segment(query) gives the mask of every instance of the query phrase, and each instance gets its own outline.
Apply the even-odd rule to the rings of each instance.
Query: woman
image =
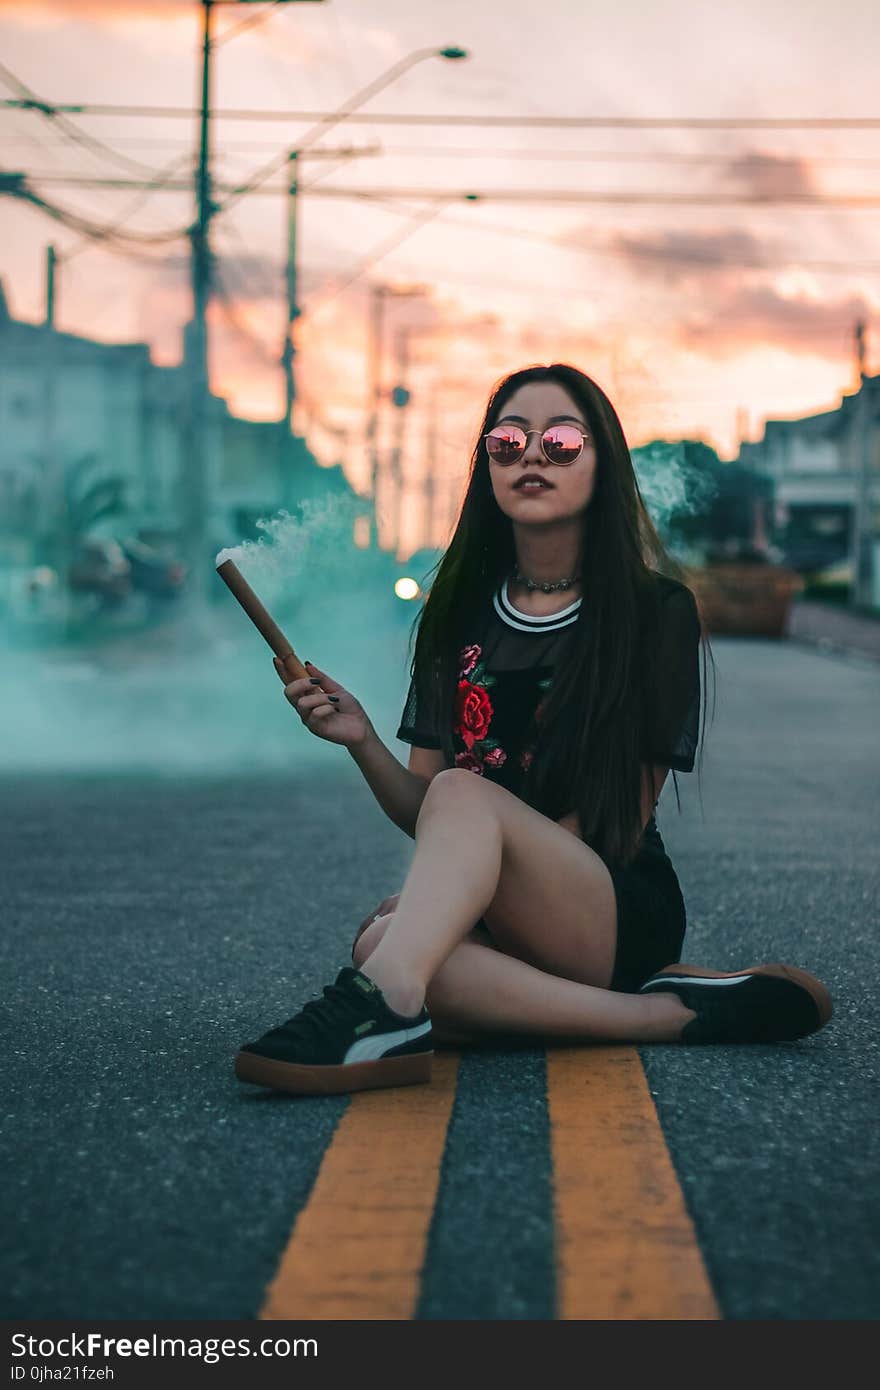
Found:
[[[726,973],[678,963],[686,925],[685,901],[653,814],[668,771],[692,771],[699,731],[701,622],[682,567],[667,555],[641,499],[624,433],[613,407],[596,383],[570,365],[516,371],[496,387],[486,409],[457,526],[421,612],[407,703],[397,737],[412,744],[407,770],[382,743],[358,700],[322,670],[290,683],[277,659],[287,698],[312,734],[348,748],[386,814],[417,843],[402,892],[361,925],[348,967],[295,1017],[242,1048],[235,1062],[238,1078],[287,1091],[325,1093],[430,1080],[434,1041],[462,1044],[502,1033],[635,1042],[743,1042],[801,1038],[821,1027],[832,1014],[826,987],[803,970],[774,963]]]

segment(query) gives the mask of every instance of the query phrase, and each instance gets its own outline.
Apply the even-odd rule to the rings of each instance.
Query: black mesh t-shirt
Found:
[[[512,605],[505,578],[481,613],[475,613],[470,639],[459,651],[458,689],[453,720],[454,764],[489,778],[518,795],[533,752],[541,704],[578,619],[581,597],[551,616],[537,617],[522,613]],[[649,692],[643,761],[687,772],[693,769],[699,729],[700,689],[698,655],[700,631],[695,599],[690,589],[674,580],[658,575],[662,595],[661,620],[653,687]],[[430,691],[417,671],[410,684],[396,738],[417,746],[439,750],[442,745]],[[644,832],[642,852],[666,854],[653,813]]]

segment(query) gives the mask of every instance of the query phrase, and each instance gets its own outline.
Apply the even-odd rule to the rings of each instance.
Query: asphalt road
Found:
[[[348,757],[306,782],[296,773],[295,729],[288,774],[216,777],[42,776],[2,779],[3,1008],[6,1067],[0,1194],[2,1316],[24,1318],[253,1318],[348,1099],[339,1097],[298,1100],[241,1089],[231,1071],[236,1045],[289,1015],[347,962],[349,942],[366,911],[400,886],[413,846],[382,814]],[[837,1010],[829,1028],[803,1043],[743,1048],[648,1047],[640,1050],[662,1126],[724,1317],[734,1319],[875,1319],[880,1312],[877,1086],[878,714],[880,667],[786,644],[717,638],[718,698],[701,774],[680,775],[681,816],[670,777],[657,816],[683,886],[690,919],[684,959],[729,969],[777,958],[805,966],[829,983]],[[544,1049],[530,1045],[466,1051],[462,1059],[417,1309],[417,1318],[545,1318],[553,1315],[554,1277],[550,1156]]]

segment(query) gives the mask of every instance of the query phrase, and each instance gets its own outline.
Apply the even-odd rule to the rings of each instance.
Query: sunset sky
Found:
[[[308,436],[323,462],[340,458],[347,429],[346,470],[363,489],[369,293],[374,282],[425,287],[424,296],[392,305],[391,323],[413,327],[407,478],[415,485],[424,472],[432,401],[440,426],[435,466],[456,494],[489,390],[500,375],[531,362],[568,360],[595,378],[615,403],[631,447],[655,437],[701,437],[732,458],[741,437],[759,438],[763,420],[832,408],[856,384],[853,337],[856,319],[868,320],[869,370],[877,370],[876,318],[880,294],[880,129],[643,128],[369,124],[350,120],[322,136],[320,147],[357,147],[361,157],[303,159],[299,231],[302,304],[299,363]],[[363,112],[518,117],[797,119],[875,117],[880,20],[873,0],[738,0],[734,6],[683,0],[547,0],[539,6],[499,0],[327,0],[321,4],[278,5],[266,19],[217,47],[215,96],[218,108],[330,112],[415,49],[458,45],[470,51],[468,61],[424,60],[369,102]],[[44,101],[191,106],[196,94],[198,5],[185,0],[0,0],[0,51],[7,70]],[[148,340],[158,361],[177,362],[189,303],[186,241],[162,241],[116,256],[22,203],[4,199],[0,270],[15,315],[41,318],[44,245],[52,239],[60,249],[59,326],[109,341]],[[147,170],[189,176],[195,133],[193,117],[71,116],[78,129],[112,147],[120,158],[80,145],[44,115],[5,108],[0,114],[3,169],[24,170],[46,200],[100,223],[151,234],[184,227],[193,215],[189,193],[67,185],[62,176],[144,178]],[[280,176],[272,177],[270,196],[250,195],[216,220],[213,236],[226,296],[212,308],[212,383],[237,413],[263,418],[279,414],[285,201]],[[298,140],[311,122],[224,119],[215,122],[215,177],[235,184]],[[217,31],[231,30],[259,11],[244,4],[218,8]],[[811,195],[810,205],[747,205],[734,195]],[[411,193],[377,202],[327,196],[335,188]],[[464,201],[464,192],[522,192],[524,200]],[[873,197],[875,206],[840,206],[828,199]],[[541,202],[544,193],[566,191],[584,201]],[[450,194],[446,203],[427,203],[418,191]],[[359,265],[398,241],[357,276]],[[3,76],[2,96],[17,95]]]

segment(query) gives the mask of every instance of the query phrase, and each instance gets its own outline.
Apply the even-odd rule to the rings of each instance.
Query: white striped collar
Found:
[[[556,613],[544,616],[527,615],[514,608],[510,600],[508,590],[508,579],[506,578],[493,596],[493,603],[496,612],[505,623],[519,631],[538,632],[551,632],[568,626],[577,621],[578,614],[583,598],[577,598],[573,603]]]

